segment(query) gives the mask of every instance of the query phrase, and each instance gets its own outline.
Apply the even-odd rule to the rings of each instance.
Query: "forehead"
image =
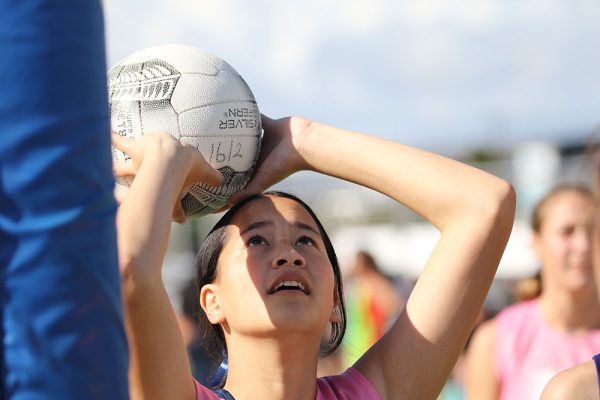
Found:
[[[563,221],[569,221],[585,223],[592,223],[596,214],[597,208],[593,199],[578,192],[574,191],[566,191],[558,194],[548,202],[542,211],[542,219],[545,224],[561,223]]]
[[[242,207],[232,219],[232,224],[240,228],[258,221],[286,222],[290,224],[301,223],[308,225],[318,232],[320,232],[316,222],[303,205],[292,199],[282,197],[266,196],[249,202]]]

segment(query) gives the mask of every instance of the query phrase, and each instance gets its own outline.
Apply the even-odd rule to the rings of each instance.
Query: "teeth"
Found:
[[[295,281],[284,281],[277,285],[278,286],[274,289],[277,290],[278,290],[282,287],[296,287],[302,290],[303,291],[305,290],[304,286],[299,282]]]

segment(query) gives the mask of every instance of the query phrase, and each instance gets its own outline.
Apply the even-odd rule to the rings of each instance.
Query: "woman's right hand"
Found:
[[[142,167],[156,171],[140,179],[149,180],[147,179],[157,180],[161,173],[169,169],[168,182],[163,182],[164,191],[171,189],[178,198],[182,192],[194,182],[201,182],[216,186],[222,183],[223,177],[219,172],[212,168],[197,149],[190,145],[182,142],[165,133],[147,134],[136,140],[132,140],[114,133],[112,137],[113,146],[129,156],[130,160],[123,162],[115,162],[113,169],[116,177],[124,177],[135,178]],[[179,201],[175,201],[172,215],[174,220],[181,223],[185,221],[185,217]],[[121,188],[116,193],[118,202],[121,203],[127,196],[130,190]]]

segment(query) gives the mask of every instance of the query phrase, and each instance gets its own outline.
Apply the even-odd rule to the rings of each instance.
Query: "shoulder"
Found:
[[[328,400],[332,399],[347,400],[380,400],[381,398],[374,388],[364,375],[357,370],[351,367],[341,374],[324,377],[317,380],[317,395],[316,400]]]
[[[467,361],[468,361],[467,366],[477,366],[476,373],[478,376],[486,371],[492,371],[494,363],[494,345],[496,338],[496,326],[495,321],[492,319],[482,323],[476,328],[466,353]]]
[[[494,346],[496,335],[496,328],[497,322],[495,319],[491,319],[482,323],[478,326],[473,334],[472,340],[469,346],[469,353],[475,352],[485,354],[487,358]]]
[[[495,319],[500,330],[512,326],[521,322],[531,321],[531,317],[538,312],[538,300],[530,300],[517,303],[507,307],[498,314]]]
[[[556,400],[568,398],[574,400],[585,400],[600,399],[598,379],[595,366],[593,361],[589,361],[563,371],[552,378],[546,386],[542,394],[541,400]]]

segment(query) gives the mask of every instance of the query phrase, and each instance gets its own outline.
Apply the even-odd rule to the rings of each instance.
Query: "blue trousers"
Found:
[[[115,219],[116,206],[112,191],[114,183],[111,170],[110,144],[103,20],[100,0],[0,0],[0,276],[1,398],[17,400],[54,399],[124,399],[128,397],[127,381],[128,351],[124,328],[117,258]]]

